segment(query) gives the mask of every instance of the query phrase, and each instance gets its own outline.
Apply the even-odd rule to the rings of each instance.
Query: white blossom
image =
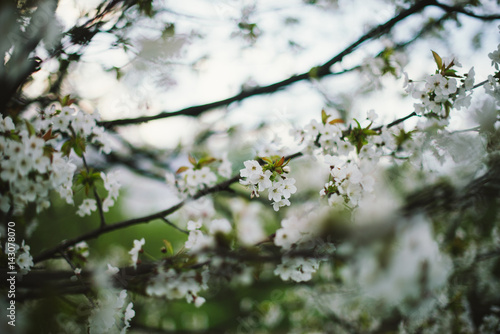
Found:
[[[135,268],[136,268],[138,260],[139,252],[142,251],[142,248],[145,243],[145,239],[143,238],[140,240],[135,240],[133,241],[134,245],[132,249],[128,252],[131,256],[132,263],[134,267]]]
[[[92,212],[97,210],[97,203],[95,199],[84,199],[82,203],[79,207],[77,213],[79,216],[83,217],[87,215],[90,215]]]

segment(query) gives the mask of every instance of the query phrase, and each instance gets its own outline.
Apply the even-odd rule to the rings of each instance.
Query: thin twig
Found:
[[[185,234],[189,234],[189,231],[183,229],[179,227],[170,221],[165,217],[160,218],[167,224],[173,227],[179,231]]]
[[[484,15],[482,15],[476,14],[467,10],[462,7],[456,6],[451,6],[437,2],[433,4],[432,5],[440,8],[444,10],[449,13],[459,13],[475,18],[487,21],[491,21],[495,20],[500,19],[500,14]]]
[[[104,212],[101,199],[97,192],[97,191],[94,185],[93,190],[93,194],[96,201],[96,206],[97,204],[98,211],[100,218],[100,226],[101,228],[105,226],[106,225],[105,221]],[[90,174],[90,169],[87,164],[84,154],[82,152],[82,159],[85,169],[86,167],[87,174]]]
[[[82,286],[83,287],[83,291],[86,291],[87,290],[87,286],[85,284],[81,279],[80,275],[77,275],[75,272],[76,268],[77,269],[71,261],[65,251],[60,251],[61,256],[63,257],[70,266],[78,280]],[[83,292],[84,295],[88,300],[93,308],[97,307],[93,300],[89,297],[87,293]]]

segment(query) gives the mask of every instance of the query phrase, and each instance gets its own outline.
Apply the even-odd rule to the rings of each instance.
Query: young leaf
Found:
[[[267,157],[262,157],[261,159],[266,162],[266,163],[271,164],[273,163],[271,159]]]
[[[278,167],[282,166],[285,160],[285,157],[284,156],[282,157],[276,162],[275,166]]]
[[[207,165],[215,161],[216,161],[216,159],[212,157],[203,157],[205,158],[201,158],[198,162],[199,167],[200,166]]]
[[[452,77],[459,78],[462,76],[458,75],[457,76],[457,71],[455,70],[449,69],[445,71],[444,75],[448,77]]]
[[[53,135],[52,132],[52,128],[48,128],[50,129],[41,137],[46,141],[56,138],[59,135],[57,134]]]
[[[163,242],[168,253],[173,254],[174,254],[174,251],[171,243],[167,240],[163,239]]]
[[[30,136],[34,136],[36,134],[36,130],[35,129],[31,123],[25,119],[25,124],[28,130],[28,132]]]
[[[84,139],[80,137],[76,137],[74,141],[73,149],[76,154],[80,157],[82,157],[86,150],[85,140]]]
[[[194,166],[198,165],[197,164],[197,162],[195,158],[189,154],[188,157],[189,162]]]
[[[441,71],[442,65],[442,60],[441,58],[435,51],[431,50],[432,53],[435,61],[437,65],[439,71],[440,69]]]
[[[71,146],[72,146],[71,140],[67,140],[62,146],[61,149],[61,153],[62,151],[63,156],[69,156],[71,150]]]
[[[186,166],[181,166],[181,168],[180,166],[176,172],[176,174],[179,174],[184,172],[190,168]]]
[[[357,123],[358,129],[361,129],[361,126],[358,120],[357,122],[357,119],[353,118],[353,120]]]
[[[322,123],[325,124],[326,124],[327,120],[330,115],[326,114],[326,112],[323,108],[321,112]]]
[[[334,119],[328,122],[329,124],[333,124],[344,123],[344,120],[339,118],[338,119]]]

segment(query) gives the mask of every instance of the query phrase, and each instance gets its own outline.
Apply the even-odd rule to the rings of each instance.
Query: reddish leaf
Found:
[[[176,172],[176,174],[179,174],[184,172],[189,169],[189,167],[183,166],[181,166]]]

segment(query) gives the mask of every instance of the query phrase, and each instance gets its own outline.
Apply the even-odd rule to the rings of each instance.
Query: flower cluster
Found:
[[[424,89],[418,89],[414,81],[410,80],[407,73],[404,72],[406,92],[422,102],[414,104],[415,112],[419,115],[433,115],[439,118],[448,118],[451,107],[458,108],[469,108],[471,101],[471,91],[474,86],[475,73],[474,68],[471,68],[468,73],[463,76],[458,75],[456,70],[452,67],[461,67],[461,64],[454,58],[441,58],[437,53],[433,52],[434,58],[438,68],[437,73],[426,77]],[[457,79],[461,79],[460,84]]]
[[[158,274],[152,278],[152,280],[146,289],[146,293],[151,296],[163,296],[169,299],[176,299],[185,298],[188,303],[194,303],[196,307],[200,307],[205,302],[205,298],[198,295],[199,292],[208,288],[207,284],[208,280],[208,271],[204,271],[200,273],[194,270],[190,270],[179,272],[171,268],[165,271],[162,266],[158,266]]]
[[[215,237],[217,234],[228,235],[233,231],[233,229],[230,223],[227,219],[215,219],[208,223],[208,234],[201,232],[202,222],[199,220],[195,222],[190,220],[187,225],[187,229],[189,233],[188,239],[185,244],[185,248],[189,250],[193,253],[197,253],[202,250],[213,247],[216,243]]]
[[[14,119],[10,117],[0,117],[0,185],[4,190],[0,196],[0,211],[7,212],[11,210],[15,213],[21,212],[29,202],[35,202],[38,212],[50,206],[48,198],[50,190],[55,190],[69,204],[73,204],[73,177],[77,167],[71,161],[70,154],[72,150],[80,158],[85,151],[87,142],[101,147],[102,151],[106,153],[110,151],[109,142],[102,127],[97,126],[96,121],[99,113],[89,114],[68,106],[58,109],[53,105],[46,109],[33,121]],[[86,203],[86,207],[91,208],[91,203]]]
[[[282,256],[282,263],[278,265],[274,271],[275,275],[279,275],[281,279],[286,281],[290,279],[296,282],[308,281],[311,280],[312,276],[318,269],[320,264],[319,260],[314,258],[292,257]]]
[[[119,194],[119,190],[121,186],[116,176],[116,172],[113,172],[106,174],[102,172],[100,173],[95,173],[95,176],[100,176],[104,184],[104,188],[108,191],[108,195],[102,202],[102,208],[104,212],[108,212],[109,208],[113,206]],[[89,215],[93,212],[97,210],[97,203],[96,199],[86,198],[78,208],[77,215],[83,217]]]
[[[97,308],[93,309],[92,313],[88,320],[89,326],[89,333],[93,334],[110,333],[125,334],[127,329],[130,327],[130,320],[135,316],[135,312],[133,309],[133,303],[129,302],[124,308],[127,296],[127,291],[123,290],[116,296],[110,293],[107,289],[107,294],[105,297],[100,299],[102,301]]]
[[[357,164],[352,161],[346,161],[336,156],[324,155],[324,161],[330,168],[329,182],[325,184],[324,188],[320,191],[320,195],[328,197],[328,204],[332,206],[345,204],[353,206],[356,206],[365,192],[372,192],[375,181],[373,177],[368,174],[363,174]]]
[[[330,242],[325,242],[318,234],[320,227],[321,218],[324,214],[324,211],[316,209],[306,216],[299,216],[295,214],[283,219],[281,223],[281,228],[276,231],[274,239],[274,244],[282,249],[283,253],[282,259],[282,263],[278,265],[274,271],[275,275],[279,275],[283,281],[291,279],[298,282],[311,280],[312,276],[319,268],[320,262],[324,260],[324,255],[327,255],[336,249]],[[298,251],[308,253],[309,257],[300,256],[293,253]]]
[[[368,85],[373,86],[376,88],[381,88],[382,84],[381,79],[385,74],[389,73],[398,78],[400,77],[403,67],[407,64],[407,59],[403,53],[395,52],[394,48],[388,46],[378,57],[365,57],[361,66],[362,73],[367,77]]]
[[[245,168],[240,170],[240,183],[251,189],[251,197],[259,197],[260,192],[267,190],[269,200],[272,201],[273,209],[277,211],[284,206],[290,206],[290,202],[289,198],[297,191],[295,184],[295,179],[287,176],[286,175],[290,170],[284,157],[275,157],[274,159],[266,158],[261,158],[265,163],[262,167],[257,160],[249,160],[244,162]]]
[[[192,196],[198,191],[214,185],[218,180],[216,173],[210,168],[214,163],[219,162],[219,165],[216,172],[222,177],[226,178],[231,175],[232,165],[225,154],[222,159],[218,159],[211,157],[204,157],[197,161],[197,160],[189,154],[189,162],[193,165],[189,167],[185,166],[180,167],[175,174],[181,175],[181,178],[177,180],[169,174],[167,178],[167,183],[175,185],[180,194],[187,193]]]

